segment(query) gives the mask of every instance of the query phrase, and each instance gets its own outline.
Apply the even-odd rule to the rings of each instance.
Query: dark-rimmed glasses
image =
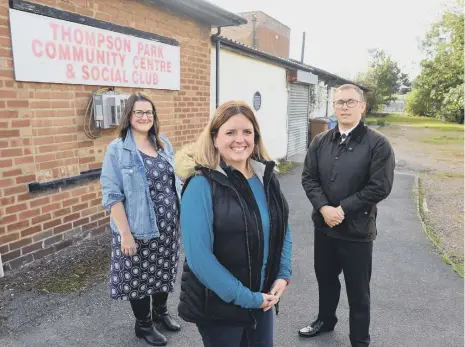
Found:
[[[152,110],[145,111],[139,110],[135,110],[133,111],[134,115],[138,118],[142,118],[145,114],[147,117],[148,118],[153,118],[154,113],[153,112]]]
[[[358,103],[361,103],[362,101],[351,99],[347,100],[338,100],[334,102],[333,103],[334,107],[340,109],[344,107],[344,104],[347,104],[347,107],[352,108],[358,105]]]

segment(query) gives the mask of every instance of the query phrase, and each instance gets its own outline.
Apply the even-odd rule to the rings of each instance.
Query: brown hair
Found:
[[[227,122],[232,117],[239,114],[243,115],[252,123],[254,130],[254,149],[251,157],[261,160],[271,160],[263,143],[259,126],[257,120],[253,111],[245,102],[232,100],[224,103],[217,108],[212,118],[201,134],[196,143],[195,149],[194,160],[197,164],[214,170],[217,168],[220,162],[220,154],[214,145],[214,140],[221,126]]]
[[[147,96],[141,93],[135,93],[130,96],[127,101],[124,111],[120,120],[119,131],[119,137],[125,140],[128,130],[131,126],[130,122],[133,111],[134,106],[137,101],[146,101],[152,104],[153,112],[153,126],[149,130],[149,135],[153,135],[156,140],[155,146],[156,144],[157,149],[164,149],[163,144],[159,136],[159,130],[160,128],[159,121],[154,102]]]
[[[357,86],[352,84],[345,84],[340,86],[335,90],[334,94],[335,94],[340,91],[343,90],[351,89],[357,92],[359,95],[361,99],[360,101],[365,102],[365,99],[363,90]]]

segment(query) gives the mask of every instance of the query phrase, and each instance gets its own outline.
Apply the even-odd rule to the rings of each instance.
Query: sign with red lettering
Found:
[[[180,90],[180,47],[80,24],[11,9],[9,11],[15,79],[21,81],[129,87],[176,90]]]

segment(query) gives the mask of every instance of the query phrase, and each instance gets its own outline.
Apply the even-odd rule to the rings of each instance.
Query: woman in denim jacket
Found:
[[[136,319],[135,328],[136,336],[155,346],[165,346],[168,340],[154,327],[153,322],[160,322],[170,331],[180,331],[180,326],[169,314],[167,308],[168,293],[172,291],[177,273],[180,250],[179,209],[181,182],[174,172],[174,155],[172,146],[166,137],[159,133],[159,121],[153,101],[146,96],[138,93],[129,98],[120,123],[119,138],[110,143],[105,154],[100,181],[102,186],[104,208],[110,213],[110,224],[112,231],[111,262],[109,285],[111,298],[129,301]],[[152,312],[150,312],[150,303],[152,299]]]

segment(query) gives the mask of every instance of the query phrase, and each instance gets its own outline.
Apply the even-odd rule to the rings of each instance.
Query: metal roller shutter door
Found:
[[[309,106],[309,88],[307,85],[291,84],[288,107],[288,137],[287,156],[289,157],[293,155],[302,153],[306,151],[307,147],[308,118]]]

